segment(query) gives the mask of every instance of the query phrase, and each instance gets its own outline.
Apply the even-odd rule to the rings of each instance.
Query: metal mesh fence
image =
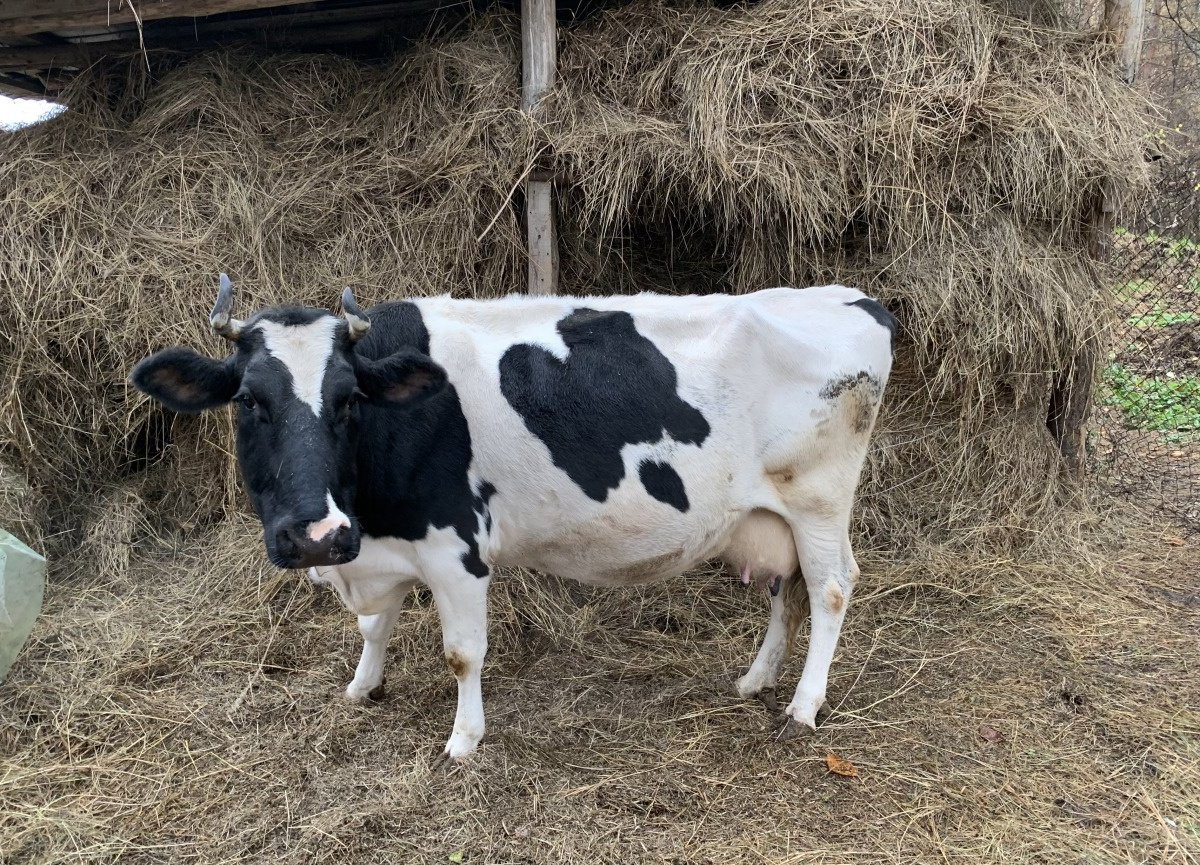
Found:
[[[1163,159],[1158,165],[1155,189],[1141,219],[1134,225],[1118,228],[1113,250],[1114,292],[1119,322],[1104,370],[1093,453],[1104,473],[1118,489],[1180,516],[1200,531],[1200,152],[1183,159]]]

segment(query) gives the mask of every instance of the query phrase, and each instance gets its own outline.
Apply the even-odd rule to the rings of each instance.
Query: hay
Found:
[[[254,522],[236,516],[198,540],[146,554],[123,576],[79,562],[77,574],[62,574],[31,646],[0,693],[0,847],[10,862],[430,862],[556,862],[793,863],[1193,862],[1200,800],[1195,633],[1200,624],[1196,550],[1171,546],[1169,532],[1138,530],[1108,549],[1095,543],[1063,570],[1052,538],[1019,557],[967,560],[948,547],[925,543],[918,566],[875,554],[863,555],[864,581],[849,618],[829,689],[835,712],[815,738],[773,743],[773,719],[760,705],[731,696],[734,669],[749,662],[767,616],[765,606],[733,579],[700,573],[659,586],[614,592],[508,574],[494,585],[485,686],[491,733],[472,762],[448,773],[432,768],[454,714],[455,682],[441,661],[440,628],[428,596],[407,602],[389,652],[386,699],[362,708],[333,697],[351,676],[360,640],[336,598],[246,552]],[[824,760],[832,751],[859,767],[855,782],[828,775]],[[796,682],[803,659],[791,658],[783,681]],[[983,724],[1001,732],[1002,743],[980,738]]]
[[[857,283],[900,313],[907,334],[865,491],[871,537],[897,545],[917,531],[950,534],[983,526],[1037,526],[1058,496],[1056,456],[1041,422],[1051,382],[1098,333],[1104,309],[1087,256],[1088,214],[1103,186],[1120,201],[1143,181],[1141,105],[1112,76],[1104,41],[1009,16],[983,5],[939,0],[884,5],[842,0],[813,8],[780,1],[727,10],[657,2],[630,4],[564,35],[560,86],[536,125],[514,111],[519,44],[512,18],[488,15],[461,37],[421,45],[382,68],[332,58],[207,55],[149,79],[140,58],[84,76],[69,96],[72,110],[55,121],[0,141],[0,202],[7,214],[0,285],[1,383],[8,398],[0,423],[0,456],[23,469],[69,527],[102,490],[129,475],[163,529],[210,522],[242,507],[229,452],[230,420],[223,414],[171,423],[175,446],[149,474],[163,437],[161,414],[125,385],[133,361],[168,342],[222,348],[204,330],[217,269],[230,270],[240,286],[242,310],[285,300],[329,307],[342,284],[354,284],[364,300],[444,292],[489,297],[523,287],[523,228],[510,200],[534,161],[552,154],[561,178],[564,288],[569,291],[750,290],[773,284]]]
[[[139,59],[80,79],[65,117],[0,141],[0,205],[7,215],[0,275],[0,454],[46,503],[28,519],[59,541],[45,617],[0,698],[0,859],[34,862],[674,861],[678,862],[1189,861],[1198,833],[1200,754],[1195,745],[1195,555],[1158,529],[1127,530],[1121,540],[1068,510],[1043,416],[1051,381],[1103,327],[1105,306],[1085,249],[1088,212],[1103,185],[1121,199],[1142,184],[1140,103],[1111,77],[1108,48],[1039,8],[1037,25],[980,3],[763,3],[732,10],[638,1],[563,34],[561,88],[534,124],[516,113],[518,39],[511,18],[488,15],[458,38],[420,45],[381,68],[325,57],[207,55],[148,77]],[[727,675],[751,658],[766,612],[731,581],[702,571],[664,585],[618,593],[510,573],[494,587],[486,684],[491,736],[469,767],[433,772],[456,700],[429,598],[412,598],[389,650],[387,700],[361,708],[331,698],[349,678],[360,640],[334,597],[265,564],[235,479],[227,415],[165,420],[124,382],[135,359],[176,341],[224,351],[205,328],[218,268],[235,275],[243,309],[286,300],[328,306],[347,282],[366,300],[443,292],[489,297],[524,287],[523,227],[510,199],[537,158],[552,158],[560,178],[564,288],[571,291],[747,291],[772,283],[855,282],[885,298],[907,327],[864,485],[858,528],[864,576],[832,674],[833,718],[812,740],[773,744],[769,714],[728,695]],[[859,765],[859,782],[831,778],[823,767],[831,750]],[[1004,744],[979,739],[984,722],[1004,733]],[[782,681],[796,682],[802,659],[791,658]]]

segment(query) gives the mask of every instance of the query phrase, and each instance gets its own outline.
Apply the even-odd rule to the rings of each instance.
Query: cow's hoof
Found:
[[[785,715],[785,721],[780,728],[775,737],[776,741],[783,742],[791,741],[810,736],[815,732],[815,728],[803,723]]]
[[[344,692],[344,696],[348,701],[358,704],[367,704],[380,701],[384,699],[386,695],[385,685],[382,682],[370,689],[363,688],[352,684],[346,687]]]
[[[780,710],[777,698],[776,688],[773,686],[766,687],[759,691],[755,696],[760,700],[770,713],[774,714],[778,714]]]
[[[454,762],[460,762],[475,752],[478,745],[482,739],[482,735],[472,736],[455,732],[448,741],[443,751],[443,757]]]
[[[789,706],[785,713],[781,715],[782,726],[776,737],[778,741],[788,741],[812,735],[824,722],[829,716],[831,712],[827,702],[822,701],[813,715],[811,721],[806,719],[803,714],[799,713],[795,706]]]
[[[741,698],[747,700],[755,698],[764,692],[768,687],[763,680],[765,677],[753,675],[750,671],[746,671],[743,675],[736,679],[734,686],[735,693]],[[771,686],[769,690],[773,691],[775,687]]]

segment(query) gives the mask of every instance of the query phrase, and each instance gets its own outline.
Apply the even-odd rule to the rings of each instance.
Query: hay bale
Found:
[[[876,542],[899,545],[916,535],[1019,538],[1060,502],[1055,448],[1043,429],[1046,399],[1053,378],[1101,331],[1106,305],[1086,249],[1089,211],[1103,187],[1124,200],[1144,183],[1142,104],[1114,76],[1105,42],[1041,15],[1037,23],[979,2],[938,0],[877,4],[846,0],[809,7],[776,0],[730,9],[641,0],[563,34],[559,87],[535,123],[517,112],[519,39],[512,17],[488,14],[462,36],[420,45],[381,67],[334,58],[211,54],[147,75],[140,60],[95,70],[75,83],[65,116],[0,141],[0,203],[7,217],[0,277],[0,380],[10,404],[0,416],[0,454],[21,466],[64,523],[107,538],[106,520],[80,514],[119,499],[142,514],[121,523],[130,541],[205,525],[243,508],[232,459],[228,415],[168,419],[125,385],[131,363],[162,345],[178,342],[224,350],[205,330],[218,269],[228,270],[240,285],[242,309],[286,300],[328,307],[346,283],[365,301],[445,292],[492,297],[523,288],[523,225],[510,199],[531,164],[551,153],[560,174],[564,291],[750,291],[773,284],[854,283],[880,296],[901,316],[907,331],[866,484],[861,528]]]

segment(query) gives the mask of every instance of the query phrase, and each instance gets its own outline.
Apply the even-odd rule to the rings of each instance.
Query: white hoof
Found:
[[[787,708],[786,713],[790,718],[799,724],[812,730],[816,730],[818,714],[825,702],[824,694],[808,696],[798,694]]]
[[[483,737],[482,733],[475,735],[455,732],[450,738],[444,749],[444,756],[454,761],[458,761],[468,756],[474,752]]]
[[[344,692],[345,698],[351,702],[361,704],[371,703],[378,696],[381,685],[369,686],[358,685],[352,682],[346,688]]]
[[[735,686],[738,695],[743,699],[753,699],[766,689],[773,686],[766,681],[766,677],[752,669],[738,679]]]

